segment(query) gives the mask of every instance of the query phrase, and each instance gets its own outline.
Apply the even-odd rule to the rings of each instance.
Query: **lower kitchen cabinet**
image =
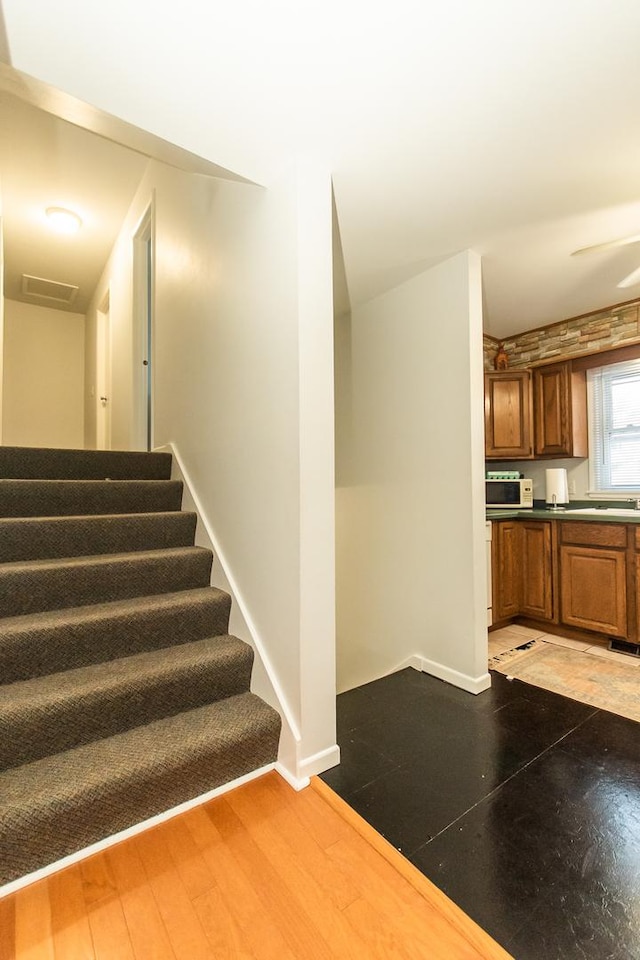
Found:
[[[520,613],[521,585],[520,566],[520,521],[506,521],[493,522],[492,539],[492,575],[493,621],[496,622],[515,617]]]
[[[636,526],[634,530],[634,575],[633,573],[635,600],[635,624],[636,632],[633,638],[636,642],[640,642],[640,527]]]
[[[519,519],[494,521],[492,538],[493,620],[496,625],[519,617],[603,636],[635,640],[640,637],[640,527],[631,528],[623,523],[601,523],[561,520],[529,520],[519,516]]]
[[[571,522],[561,524],[560,571],[560,589],[561,623],[609,636],[625,638],[629,636],[629,628],[627,604],[627,527],[622,524],[592,524]]]
[[[623,551],[573,546],[562,546],[560,553],[561,585],[561,621],[567,625],[602,633],[608,636],[627,637],[626,573],[626,557]]]
[[[546,521],[521,521],[521,572],[522,580],[520,613],[524,616],[540,620],[554,620],[554,603],[552,548],[552,524]]]
[[[493,522],[493,622],[506,620],[520,615],[540,620],[554,620],[554,588],[552,540],[552,524],[548,521],[528,521],[520,519]]]

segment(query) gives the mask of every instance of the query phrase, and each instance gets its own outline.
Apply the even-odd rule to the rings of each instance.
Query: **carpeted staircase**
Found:
[[[210,586],[211,552],[194,545],[195,515],[181,511],[182,483],[170,480],[170,454],[0,448],[0,886],[276,760],[280,728],[280,715],[249,691],[253,650],[228,632],[230,596]]]

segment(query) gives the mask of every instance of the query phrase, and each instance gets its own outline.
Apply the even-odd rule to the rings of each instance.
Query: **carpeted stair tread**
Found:
[[[278,713],[254,695],[244,693],[19,767],[0,773],[0,818],[4,827],[0,836],[0,884],[7,883],[214,788],[275,761],[281,722]]]
[[[129,553],[14,562],[0,565],[0,617],[17,616],[40,611],[57,609],[201,587],[209,585],[212,561],[211,550],[193,546]]]
[[[168,648],[138,654],[121,659],[2,686],[0,690],[0,770],[26,763],[166,717],[248,691],[254,652],[249,645],[232,636],[224,635]]]
[[[92,663],[111,660],[148,650],[186,643],[228,632],[231,599],[229,594],[214,587],[196,589],[43,612],[0,620],[0,677],[6,683],[79,667]]]
[[[181,481],[163,480],[74,480],[0,479],[0,517],[28,517],[69,516],[180,511],[183,486]]]
[[[10,518],[0,518],[0,563],[43,558],[68,557],[193,545],[196,523],[196,513],[167,511],[156,513],[134,513],[105,515]]]
[[[166,452],[110,451],[0,446],[0,478],[31,479],[134,479],[165,480],[171,478],[171,454]]]
[[[277,712],[250,692],[253,648],[228,634],[232,597],[210,585],[213,552],[195,545],[196,514],[181,511],[183,482],[171,480],[171,455],[133,452],[35,449],[0,447],[0,839],[0,887],[277,760],[281,720]]]

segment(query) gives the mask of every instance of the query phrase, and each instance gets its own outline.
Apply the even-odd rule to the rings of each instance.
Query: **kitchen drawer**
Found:
[[[639,525],[635,527],[635,546],[637,550],[640,550],[640,525]]]
[[[561,542],[591,546],[614,547],[625,548],[627,543],[627,526],[623,523],[597,523],[574,521],[561,521],[560,526],[560,534]]]

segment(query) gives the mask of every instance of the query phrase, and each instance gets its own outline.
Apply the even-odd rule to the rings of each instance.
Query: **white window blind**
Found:
[[[609,493],[640,492],[640,359],[588,370],[590,455],[591,483],[594,492]]]

